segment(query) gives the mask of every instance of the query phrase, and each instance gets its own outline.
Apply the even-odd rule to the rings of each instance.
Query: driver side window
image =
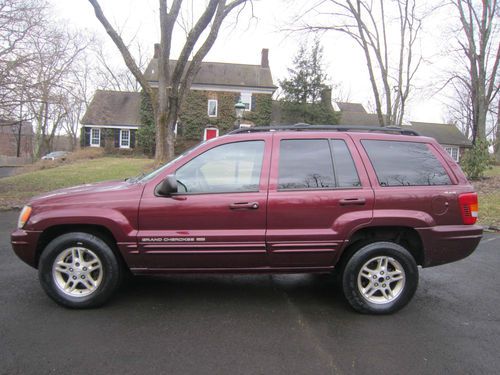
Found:
[[[215,147],[198,156],[187,163],[176,171],[176,178],[178,182],[178,191],[181,193],[207,193],[240,192],[258,191],[264,151],[264,141],[248,141],[225,144]]]

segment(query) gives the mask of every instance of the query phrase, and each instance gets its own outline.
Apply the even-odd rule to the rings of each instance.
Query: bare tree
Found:
[[[159,0],[160,22],[160,54],[158,64],[158,90],[156,91],[147,80],[121,37],[105,16],[97,0],[89,0],[94,9],[97,18],[119,50],[127,66],[151,101],[155,118],[156,130],[156,145],[155,158],[157,162],[170,159],[174,156],[174,128],[182,104],[196,74],[199,70],[203,59],[213,46],[224,19],[235,9],[252,0],[233,0],[228,3],[224,0],[209,0],[201,14],[187,34],[182,50],[172,71],[170,65],[170,55],[174,28],[181,10],[182,0],[173,0],[171,6],[167,7],[167,0]],[[206,37],[203,41],[199,41],[202,35],[206,30]],[[192,59],[188,61],[192,53]]]
[[[454,0],[452,4],[458,14],[463,38],[457,38],[460,53],[465,57],[466,71],[462,74],[453,73],[452,80],[459,80],[470,94],[470,103],[472,107],[472,138],[474,144],[477,139],[486,140],[487,134],[486,125],[489,111],[500,88],[499,84],[500,42],[499,34],[500,30],[500,6],[498,0],[485,0],[481,1],[465,0]]]
[[[35,35],[39,35],[42,31],[46,20],[46,2],[42,0],[0,0],[0,113],[5,117],[17,117],[20,100],[23,96],[23,89],[26,88],[26,82],[25,76],[30,70],[25,68],[31,60],[30,37]]]
[[[500,163],[500,98],[498,101],[498,105],[496,109],[496,118],[495,125],[493,129],[494,139],[494,156],[496,161]]]
[[[456,79],[457,80],[451,80],[448,84],[452,86],[452,97],[448,106],[447,122],[455,124],[468,139],[472,136],[473,122],[473,113],[471,95],[468,85],[464,85],[464,81]]]
[[[96,85],[101,89],[107,90],[126,91],[138,92],[141,90],[141,86],[135,77],[126,66],[113,64],[111,59],[104,49],[102,43],[95,43],[93,50],[95,58],[98,63],[95,67],[94,71]],[[137,65],[140,71],[144,71],[148,63],[147,55],[144,52],[144,50],[140,43],[134,43],[133,47],[127,46],[130,50],[134,49]]]
[[[94,86],[96,81],[95,66],[93,59],[93,55],[86,50],[82,52],[70,72],[66,82],[66,91],[68,94],[65,100],[59,104],[64,107],[66,115],[61,124],[61,130],[67,134],[70,140],[70,145],[72,150],[76,149],[78,145],[79,129],[79,121],[83,116],[89,105],[94,91]]]
[[[30,65],[31,86],[27,96],[27,105],[35,121],[35,135],[34,154],[36,158],[43,153],[51,150],[52,142],[55,136],[68,114],[68,101],[71,96],[68,91],[70,87],[69,80],[70,74],[74,71],[77,60],[88,44],[80,35],[53,27],[46,34],[34,36],[32,42],[32,61]]]
[[[421,27],[423,17],[418,14],[416,0],[396,0],[389,2],[381,0],[377,1],[369,0],[321,0],[315,2],[304,14],[299,16],[296,21],[300,21],[301,25],[293,28],[300,31],[319,32],[336,31],[347,35],[354,40],[364,53],[374,98],[376,111],[380,125],[401,125],[407,101],[409,97],[414,77],[423,59],[415,55],[415,49]],[[397,50],[397,54],[390,53]]]

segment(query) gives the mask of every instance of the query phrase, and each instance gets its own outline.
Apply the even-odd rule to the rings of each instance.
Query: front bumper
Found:
[[[11,235],[11,244],[14,251],[19,258],[29,265],[36,268],[37,267],[36,260],[36,250],[39,237],[42,232],[36,231],[29,231],[21,229],[16,229]]]
[[[477,247],[482,237],[483,229],[477,225],[453,225],[451,226],[439,226],[424,228],[416,228],[422,240],[425,255],[424,267],[428,267],[453,262],[464,258],[470,255]]]

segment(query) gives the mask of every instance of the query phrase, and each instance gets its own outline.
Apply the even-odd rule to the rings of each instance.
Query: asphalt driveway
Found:
[[[9,234],[17,219],[18,212],[0,212],[0,374],[351,374],[493,374],[500,370],[500,235],[487,234],[477,251],[467,259],[453,264],[421,270],[420,285],[415,297],[408,307],[394,315],[378,317],[361,315],[352,311],[342,297],[339,289],[330,277],[309,275],[255,276],[175,276],[141,279],[122,289],[109,304],[97,310],[73,311],[59,307],[45,296],[38,282],[36,272],[16,258],[9,245]]]

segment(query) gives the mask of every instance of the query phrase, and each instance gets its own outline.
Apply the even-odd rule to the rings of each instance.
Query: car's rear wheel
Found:
[[[74,232],[61,235],[50,242],[42,252],[39,264],[39,278],[42,286],[48,295],[55,301],[64,306],[72,308],[89,308],[99,306],[106,302],[118,286],[121,278],[121,267],[115,255],[109,246],[100,238],[88,233]]]
[[[361,313],[384,314],[392,313],[402,308],[411,300],[418,286],[418,268],[414,258],[405,248],[398,244],[390,242],[374,242],[364,246],[354,253],[345,266],[342,279],[344,295],[353,308]]]

